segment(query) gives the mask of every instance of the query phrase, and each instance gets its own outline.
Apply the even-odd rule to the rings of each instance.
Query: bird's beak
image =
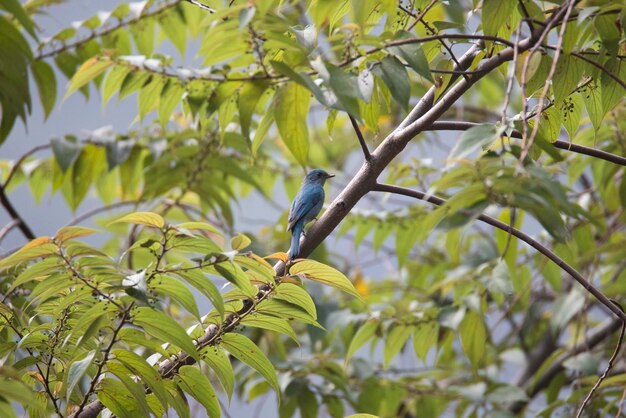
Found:
[[[335,177],[335,175],[333,174],[327,174],[326,178],[328,179],[329,178]]]

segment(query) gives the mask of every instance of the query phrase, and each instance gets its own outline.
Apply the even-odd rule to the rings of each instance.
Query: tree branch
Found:
[[[577,144],[562,140],[557,140],[552,144],[557,148],[605,160],[621,166],[626,166],[626,157],[607,152],[602,150]],[[463,121],[436,121],[423,130],[426,131],[438,131],[442,130],[455,131],[465,131],[480,124],[476,123]],[[509,136],[520,139],[522,138],[522,133],[514,129]]]
[[[354,118],[353,116],[349,115],[349,118],[357,136],[364,155],[365,161],[370,161],[371,159],[371,155],[368,148],[362,133],[359,127],[357,122]]]
[[[17,226],[25,237],[30,240],[35,239],[36,236],[31,229],[12,204],[9,200],[5,190],[4,186],[0,185],[0,203],[5,209],[11,217],[12,221],[17,222]]]
[[[492,226],[502,230],[514,236],[523,241],[555,263],[559,267],[566,272],[573,278],[598,300],[603,305],[620,319],[626,323],[626,314],[598,289],[570,265],[549,249],[523,232],[507,224],[489,216],[482,214],[477,219]],[[398,186],[376,183],[371,191],[387,192],[406,196],[429,202],[439,206],[445,205],[446,201],[441,198],[421,192]]]

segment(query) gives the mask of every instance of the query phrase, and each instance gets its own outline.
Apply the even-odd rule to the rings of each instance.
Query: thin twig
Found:
[[[124,21],[120,21],[118,24],[111,26],[99,31],[93,31],[89,35],[69,43],[63,43],[58,47],[46,52],[41,52],[33,59],[38,60],[50,57],[71,49],[76,48],[87,43],[93,39],[101,37],[146,18],[157,15],[179,4],[183,0],[176,0],[164,4],[151,12],[142,13],[142,14],[134,18]]]
[[[75,225],[99,213],[104,212],[121,207],[129,205],[136,205],[141,202],[137,200],[135,201],[122,201],[114,203],[104,206],[95,208],[84,213],[74,218],[68,222],[65,226],[70,226]]]
[[[38,151],[50,148],[52,146],[49,144],[45,144],[43,145],[39,145],[32,148],[22,155],[20,157],[12,166],[10,171],[6,179],[3,184],[3,187],[6,188],[17,171],[25,160],[27,158]]]
[[[362,133],[355,118],[351,115],[349,115],[349,118],[357,136],[364,155],[364,157],[366,161],[370,161],[371,159],[371,155],[368,148]]]
[[[20,222],[16,219],[12,219],[11,221],[0,229],[0,243],[4,240],[5,236],[13,229],[18,226]]]
[[[214,13],[217,11],[216,10],[196,0],[184,0],[210,13]]]
[[[605,380],[613,366],[615,360],[621,350],[624,334],[626,330],[626,322],[623,322],[618,340],[613,353],[611,357],[609,358],[607,366],[601,376],[597,380],[592,388],[583,401],[577,413],[576,418],[580,418],[585,408],[603,381]],[[610,300],[623,312],[625,312],[621,305],[614,300]]]
[[[552,251],[525,233],[507,224],[489,216],[482,214],[477,219],[513,235],[526,243],[554,262],[557,266],[566,272],[573,278],[598,300],[603,305],[616,315],[622,321],[626,322],[626,314],[620,309],[606,296],[576,270]],[[444,199],[407,188],[392,185],[376,183],[372,190],[373,191],[393,193],[422,200],[441,206],[447,202]]]
[[[127,321],[130,310],[134,305],[134,301],[128,308],[123,310],[122,318],[116,328],[115,328],[110,342],[105,349],[102,360],[98,364],[97,370],[92,379],[88,389],[77,411],[73,413],[70,417],[80,417],[87,404],[89,397],[94,391],[105,365],[109,358],[110,353],[114,345],[117,341],[116,339],[119,332]]]

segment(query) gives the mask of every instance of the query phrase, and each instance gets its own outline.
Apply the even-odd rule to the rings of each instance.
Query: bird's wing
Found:
[[[287,230],[290,231],[297,222],[305,218],[309,212],[323,201],[324,197],[323,187],[315,187],[313,188],[304,188],[299,191],[291,206],[288,222]]]

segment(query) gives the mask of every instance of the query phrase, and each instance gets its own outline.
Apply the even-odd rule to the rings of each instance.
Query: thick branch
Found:
[[[11,217],[12,221],[17,222],[17,226],[25,237],[30,240],[35,239],[36,236],[31,229],[12,204],[9,200],[4,187],[0,185],[0,202],[5,209]]]
[[[559,267],[566,272],[598,300],[603,305],[620,319],[626,323],[626,314],[613,303],[602,292],[586,279],[576,270],[552,251],[525,233],[505,223],[486,215],[480,215],[477,219],[481,221],[504,231],[514,236],[523,241],[555,263]],[[392,185],[380,184],[376,183],[372,190],[373,191],[393,193],[422,200],[441,206],[447,202],[444,199],[421,192],[406,188]]]
[[[552,144],[557,148],[605,160],[618,165],[626,166],[626,157],[607,152],[602,150],[577,144],[562,140],[557,140]],[[465,131],[480,124],[477,123],[462,121],[436,121],[423,130],[426,131],[437,131],[441,130],[458,131]],[[514,129],[509,136],[521,139],[522,137],[522,133]]]

